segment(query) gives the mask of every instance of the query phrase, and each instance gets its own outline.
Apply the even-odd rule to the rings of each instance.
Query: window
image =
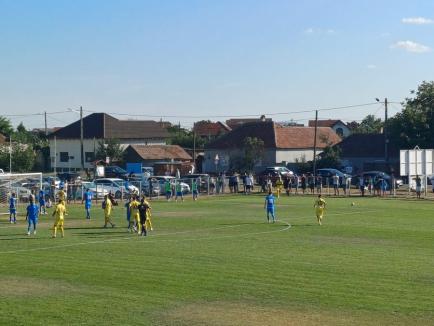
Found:
[[[61,152],[59,153],[60,155],[60,162],[68,162],[69,160],[69,153],[67,152]]]
[[[337,127],[336,132],[339,136],[343,137],[343,129],[342,128],[338,128]]]
[[[85,152],[85,162],[93,162],[95,159],[94,152]]]

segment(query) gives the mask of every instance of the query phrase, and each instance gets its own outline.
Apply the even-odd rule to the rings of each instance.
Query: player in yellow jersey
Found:
[[[104,200],[102,204],[102,207],[104,210],[105,221],[104,228],[106,228],[108,223],[110,223],[112,227],[112,228],[116,226],[114,225],[116,224],[112,223],[111,219],[112,203],[108,195],[105,195]]]
[[[318,196],[318,198],[315,202],[314,206],[316,209],[316,214],[317,220],[319,225],[322,225],[322,221],[326,205],[326,203],[324,199],[322,197],[320,193]]]
[[[130,225],[129,227],[130,231],[134,229],[135,230],[137,230],[137,233],[140,234],[140,223],[139,208],[140,202],[138,201],[136,196],[134,194],[134,196],[130,204],[129,204],[131,215],[130,221]],[[133,224],[133,229],[132,227]]]
[[[53,228],[53,233],[52,237],[56,239],[57,232],[57,228],[60,228],[62,236],[63,238],[64,236],[64,217],[66,210],[64,203],[64,202],[59,200],[58,204],[56,206],[54,211],[52,215],[56,218],[55,221]]]
[[[275,186],[276,184],[276,190],[277,198],[280,198],[280,194],[282,190],[283,186],[283,183],[281,178],[279,175],[279,177],[276,181]]]
[[[146,223],[145,221],[146,229],[152,231],[153,231],[153,229],[151,217],[151,206],[150,204],[146,199],[144,195],[142,198],[142,204],[147,206],[146,213]]]

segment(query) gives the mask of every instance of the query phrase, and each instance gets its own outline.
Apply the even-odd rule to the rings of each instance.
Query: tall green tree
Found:
[[[102,140],[98,142],[98,146],[96,154],[96,158],[101,160],[105,160],[107,156],[108,157],[109,157],[111,162],[122,162],[123,160],[124,151],[123,150],[118,139],[105,139],[107,140]]]
[[[31,171],[34,165],[35,161],[35,153],[30,145],[12,142],[12,172],[18,172],[22,173]],[[0,146],[0,168],[9,171],[10,161],[10,149],[9,145]]]
[[[353,127],[352,130],[353,133],[365,134],[374,133],[380,133],[383,127],[383,123],[381,119],[377,117],[376,119],[374,115],[367,115],[359,124],[352,122],[349,125]]]
[[[13,128],[11,124],[10,120],[2,116],[0,116],[0,133],[4,134],[2,135],[10,136],[13,132]]]
[[[424,81],[419,86],[417,90],[411,91],[412,97],[406,98],[403,104],[403,110],[390,119],[387,126],[390,141],[397,145],[400,148],[412,148],[417,145],[421,148],[432,148],[434,139],[434,81],[428,82]]]
[[[231,170],[244,171],[253,171],[256,164],[261,161],[264,155],[264,140],[254,137],[246,137],[243,141],[241,150],[231,156],[230,160]]]

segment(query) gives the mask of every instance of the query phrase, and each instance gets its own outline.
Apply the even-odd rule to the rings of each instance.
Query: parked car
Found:
[[[165,190],[164,189],[164,185],[167,179],[168,180],[170,181],[173,186],[175,184],[176,178],[172,176],[153,176],[151,179],[157,180],[159,184],[160,192],[160,194],[164,194]],[[187,183],[183,182],[180,182],[181,186],[181,191],[182,189],[183,194],[189,193],[190,191],[190,187]]]
[[[128,179],[129,175],[129,173],[125,170],[117,166],[106,166],[104,170],[105,172],[105,178],[115,178]]]
[[[57,175],[60,180],[60,182],[64,182],[73,183],[81,180],[81,177],[79,173],[73,172],[63,172],[65,173],[60,173]]]
[[[126,181],[122,179],[118,178],[99,178],[101,179],[96,179],[95,178],[94,183],[99,191],[100,186],[101,187],[111,192],[114,194],[115,198],[121,198],[123,194],[124,195],[128,195],[132,193],[138,193],[139,189],[135,186],[130,184]]]
[[[344,173],[343,172],[333,168],[324,168],[320,169],[317,169],[316,174],[316,175],[321,176],[323,184],[324,185],[326,185],[328,180],[328,184],[332,184],[332,177],[336,175],[338,175],[339,179],[339,182],[342,186],[342,184],[347,178],[351,178],[351,175]]]
[[[290,177],[294,176],[294,172],[290,170],[285,167],[279,166],[275,166],[273,167],[268,167],[257,175],[259,183],[262,184],[270,177],[273,184],[275,184],[275,183],[279,177],[283,177],[290,176]]]
[[[95,183],[93,182],[82,182],[82,187],[79,187],[77,190],[76,198],[81,200],[82,199],[82,195],[85,191],[89,190],[95,198],[101,199],[106,195],[108,195],[109,191],[109,190],[103,187],[97,187]]]
[[[366,171],[361,174],[365,180],[366,179],[372,178],[374,180],[380,178],[384,179],[387,183],[389,186],[391,183],[391,181],[392,177],[388,174],[384,172],[380,171]],[[403,180],[395,177],[395,187],[398,188],[402,186],[403,184]]]
[[[48,177],[43,177],[42,182],[42,186],[45,188],[50,188],[53,183],[54,180],[55,188],[58,189],[61,181],[57,176],[46,176]]]

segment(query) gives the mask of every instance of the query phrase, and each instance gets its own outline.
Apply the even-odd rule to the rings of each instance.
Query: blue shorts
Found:
[[[197,189],[196,191],[195,189],[193,192],[194,195],[197,195],[198,193]]]
[[[16,208],[10,208],[9,210],[11,214],[15,214],[16,212]]]
[[[171,196],[172,194],[172,192],[170,191],[166,191],[166,196]]]
[[[267,215],[270,214],[274,215],[275,210],[274,207],[267,207]]]
[[[176,196],[183,196],[182,192],[177,192]]]
[[[45,201],[39,201],[40,206],[45,206],[46,205]]]
[[[36,218],[29,218],[28,221],[29,224],[34,223],[32,224],[37,224],[38,223],[38,219]]]

